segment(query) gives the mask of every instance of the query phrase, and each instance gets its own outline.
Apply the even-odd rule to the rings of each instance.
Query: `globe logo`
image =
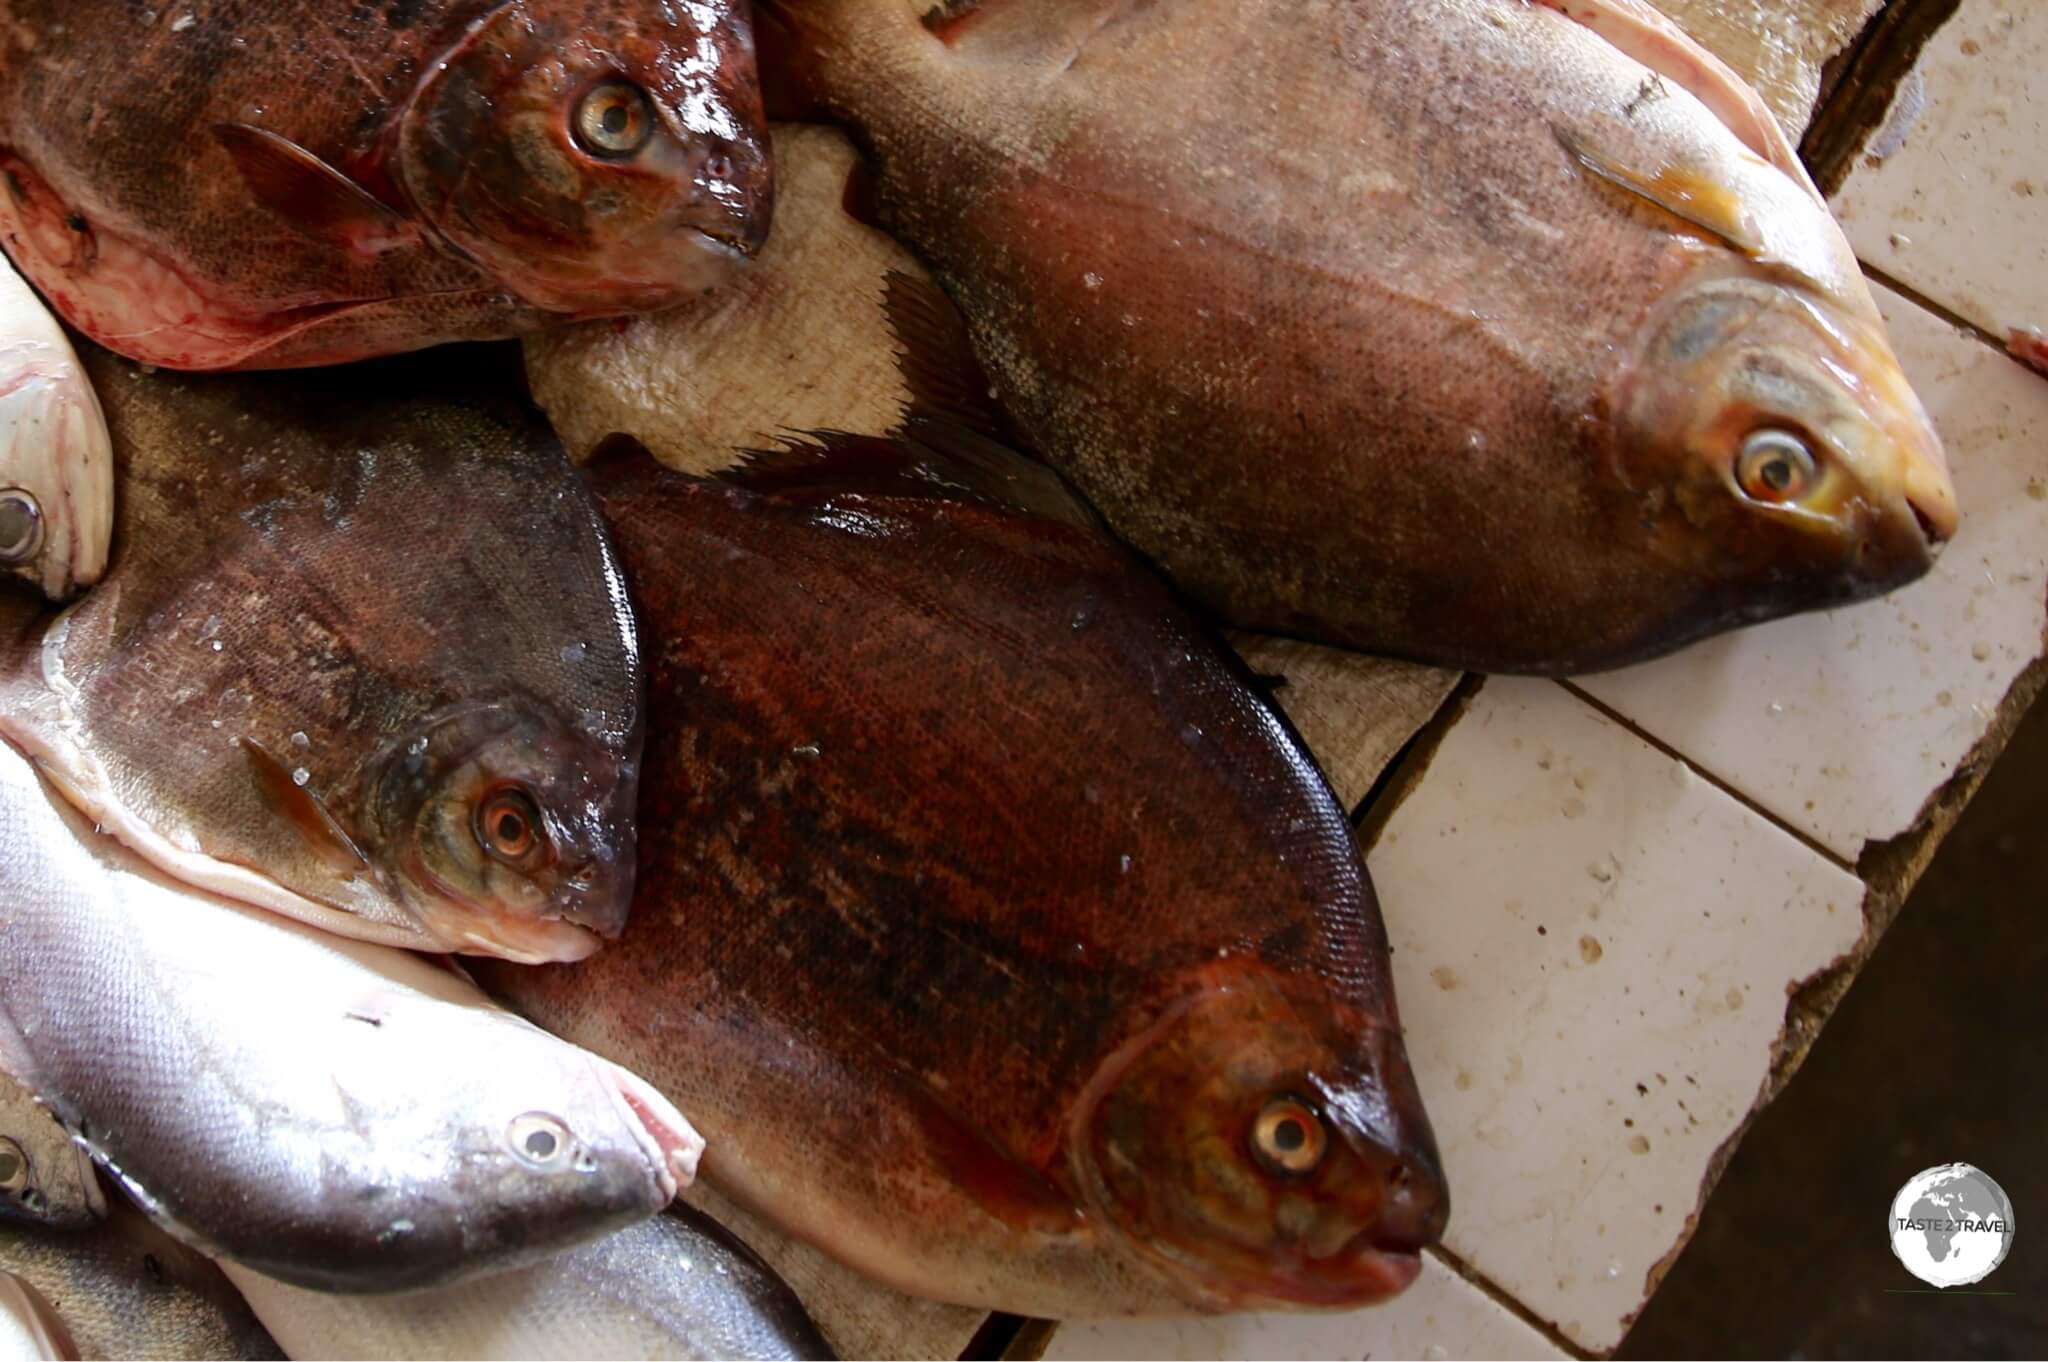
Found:
[[[1914,1276],[1939,1289],[1978,1283],[2004,1262],[2014,1237],[2014,1217],[2008,1196],[1989,1175],[1969,1164],[1959,1162],[1926,1169],[1907,1182],[1895,1196],[1888,1225],[1893,1253]]]

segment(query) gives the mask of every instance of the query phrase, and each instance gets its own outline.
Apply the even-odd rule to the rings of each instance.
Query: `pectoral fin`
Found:
[[[255,741],[243,737],[237,741],[248,760],[255,783],[267,802],[297,829],[309,846],[325,861],[345,873],[365,873],[370,867],[369,860],[317,795],[294,778],[281,762]]]
[[[419,230],[389,206],[305,148],[277,134],[243,123],[216,125],[214,135],[231,156],[241,176],[257,200],[309,238],[359,254],[374,255],[418,244]]]
[[[1662,166],[1647,172],[1603,151],[1578,132],[1559,127],[1553,129],[1558,142],[1582,167],[1624,191],[1659,208],[1743,255],[1761,261],[1768,255],[1760,229],[1743,206],[1737,193],[1707,176],[1681,166]]]

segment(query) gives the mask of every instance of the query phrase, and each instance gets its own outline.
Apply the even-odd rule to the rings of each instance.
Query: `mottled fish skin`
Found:
[[[105,420],[70,343],[46,306],[4,260],[0,260],[0,572],[28,580],[53,600],[62,600],[97,581],[106,564],[113,521],[113,462]]]
[[[0,241],[71,325],[134,359],[180,369],[295,367],[386,354],[447,341],[509,336],[564,317],[614,316],[673,305],[721,283],[765,238],[773,196],[749,14],[737,0],[199,0],[173,8],[112,0],[0,0]]]
[[[596,505],[548,429],[516,394],[516,357],[490,350],[307,375],[230,378],[148,374],[95,348],[85,355],[120,451],[116,556],[103,584],[66,613],[0,631],[0,733],[31,754],[81,808],[172,876],[366,941],[528,960],[581,958],[618,931],[631,896],[640,681],[635,628]]]
[[[833,1357],[793,1293],[745,1246],[708,1218],[681,1206],[602,1240],[534,1265],[453,1287],[372,1297],[339,1297],[286,1286],[229,1264],[225,1271],[262,1321],[293,1356],[322,1358],[479,1360],[660,1358],[712,1362],[728,1358],[783,1362]]]
[[[749,1211],[911,1295],[1051,1317],[1368,1303],[1405,1287],[1447,1212],[1437,1155],[1400,1039],[1379,912],[1347,819],[1297,741],[1215,637],[1037,473],[953,432],[918,428],[977,458],[921,463],[931,449],[858,440],[811,464],[802,450],[752,466],[746,487],[656,471],[647,456],[600,455],[593,475],[649,637],[650,719],[637,908],[622,940],[582,965],[519,970],[479,961],[485,985],[552,1030],[640,1069],[691,1110],[712,1143],[705,1177]],[[1254,1161],[1253,1123],[1281,1101],[1302,1104],[1298,1132],[1328,1156],[1298,1176],[1271,1175]],[[952,486],[1025,487],[1031,510],[937,490],[927,476]],[[923,472],[886,477],[858,463],[906,454]]]
[[[49,1356],[182,1362],[198,1358],[268,1362],[286,1357],[213,1262],[153,1226],[138,1210],[116,1196],[106,1222],[83,1232],[53,1232],[0,1224],[0,1335],[5,1335],[9,1278],[27,1289],[14,1297],[62,1342]],[[9,1355],[0,1337],[0,1357]]]
[[[642,1081],[494,1006],[458,975],[410,954],[352,942],[185,890],[145,867],[46,790],[26,761],[0,751],[0,1064],[39,1098],[165,1229],[204,1251],[317,1290],[378,1291],[443,1283],[545,1257],[657,1213],[693,1174],[702,1144],[687,1121]]]
[[[1191,0],[989,0],[927,31],[900,0],[774,0],[763,7],[764,48],[795,54],[780,70],[851,126],[872,157],[879,221],[920,254],[968,317],[976,350],[1024,433],[1130,541],[1230,624],[1482,670],[1569,673],[1623,665],[1739,624],[1858,600],[1916,579],[1957,522],[1942,446],[1900,370],[1848,245],[1752,93],[1638,0]],[[1775,429],[1800,440],[1808,469],[1748,441]]]
[[[105,1216],[107,1207],[90,1157],[28,1089],[0,1071],[0,1219],[61,1229],[80,1229]]]

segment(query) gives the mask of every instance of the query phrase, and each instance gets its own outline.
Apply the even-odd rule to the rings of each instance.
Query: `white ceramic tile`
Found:
[[[1865,842],[1902,832],[1980,738],[2015,677],[2041,651],[2048,620],[2048,382],[1881,288],[1878,295],[1904,365],[1944,436],[1963,508],[1963,525],[1926,579],[1888,598],[1830,614],[1800,617],[1721,637],[1643,667],[1581,680],[1584,689],[1774,814],[1853,862]]]
[[[2048,5],[2036,0],[1963,0],[1958,11],[1932,38],[1895,99],[1888,124],[1875,135],[1834,200],[1835,209],[1860,257],[2004,339],[2014,328],[2048,328],[2048,152],[2043,130],[2048,114]]]
[[[1560,1358],[1570,1356],[1433,1257],[1425,1256],[1424,1271],[1412,1287],[1393,1301],[1373,1309],[1336,1315],[1283,1313],[1061,1325],[1044,1355],[1048,1362],[1070,1362],[1074,1359],[1131,1359],[1146,1362],[1193,1362],[1197,1359],[1392,1358],[1475,1359]]]
[[[1788,988],[1847,952],[1861,936],[1861,883],[1552,682],[1492,679],[1452,730],[1368,857],[1389,922],[1399,1000],[1412,1056],[1444,1155],[1453,1202],[1447,1248],[1584,1348],[1612,1348],[1645,1295],[1647,1275],[1676,1245],[1712,1156],[1756,1102],[1782,1025]]]

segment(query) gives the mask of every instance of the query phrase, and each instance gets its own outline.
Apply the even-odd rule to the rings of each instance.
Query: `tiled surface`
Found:
[[[1782,1025],[1788,989],[1848,952],[1861,935],[1861,883],[1554,684],[1494,679],[1477,695],[1369,856],[1389,916],[1397,987],[1412,1055],[1442,1146],[1455,1203],[1446,1245],[1477,1271],[1584,1348],[1611,1348],[1645,1295],[1647,1274],[1676,1244],[1710,1158],[1756,1102]]]
[[[1553,1343],[1433,1257],[1426,1256],[1423,1274],[1404,1295],[1373,1311],[1336,1315],[1257,1315],[1076,1325],[1060,1328],[1045,1354],[1048,1362],[1102,1358],[1157,1360],[1337,1358],[1508,1359],[1567,1357]]]
[[[1901,833],[1982,735],[2014,678],[2042,649],[2048,618],[2048,382],[1881,288],[1878,294],[1903,364],[1945,438],[1964,514],[1962,529],[1925,580],[1880,601],[1825,615],[1790,619],[1721,637],[1646,666],[1581,680],[1585,690],[1852,863],[1866,841]]]
[[[2014,327],[2048,328],[2048,138],[2048,5],[2036,0],[1963,0],[1956,16],[1936,32],[1894,104],[1891,126],[1876,136],[1836,197],[1835,208],[1861,258],[2004,339]]]

